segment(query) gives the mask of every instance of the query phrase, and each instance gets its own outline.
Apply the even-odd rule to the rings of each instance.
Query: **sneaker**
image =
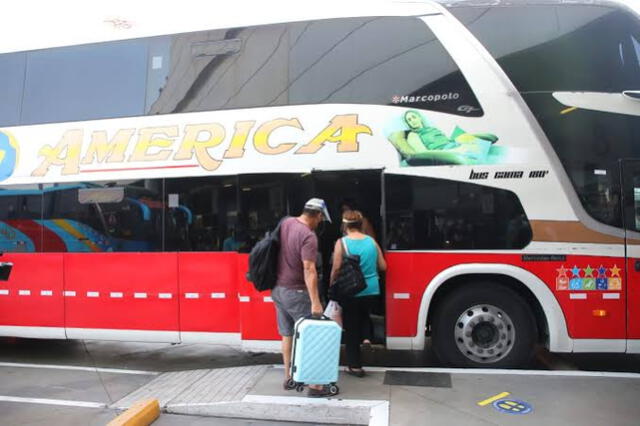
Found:
[[[313,398],[317,398],[330,397],[336,395],[337,395],[338,391],[336,389],[336,393],[332,393],[329,386],[325,385],[321,389],[309,388],[308,391],[307,396]]]
[[[365,371],[361,368],[356,368],[348,367],[346,371],[349,374],[356,377],[361,378],[365,376],[366,375]]]

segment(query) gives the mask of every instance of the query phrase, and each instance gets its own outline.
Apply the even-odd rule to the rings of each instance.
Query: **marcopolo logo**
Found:
[[[407,95],[401,96],[396,95],[392,97],[392,103],[397,104],[406,104],[417,103],[436,102],[445,101],[456,100],[460,98],[460,94],[456,92],[450,92],[446,93],[425,95],[411,96]]]
[[[16,168],[19,150],[16,140],[8,133],[0,131],[0,181],[7,179],[11,176]]]

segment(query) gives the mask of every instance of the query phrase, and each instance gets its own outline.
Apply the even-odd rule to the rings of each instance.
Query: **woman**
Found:
[[[435,127],[426,126],[422,117],[417,111],[411,110],[404,113],[404,121],[409,127],[407,138],[408,143],[416,152],[420,152],[425,149],[430,150],[447,150],[457,148],[460,144],[446,137],[442,131]]]
[[[350,210],[343,212],[342,221],[346,236],[337,241],[334,250],[333,263],[330,282],[332,285],[338,274],[343,259],[343,241],[349,254],[360,256],[360,266],[366,282],[366,288],[355,296],[341,303],[343,310],[343,324],[346,335],[346,351],[348,367],[347,372],[358,377],[362,377],[366,374],[362,368],[360,349],[360,344],[363,338],[363,332],[368,322],[372,303],[380,293],[380,289],[378,271],[385,271],[387,266],[379,246],[374,239],[362,232],[363,216],[359,211]]]

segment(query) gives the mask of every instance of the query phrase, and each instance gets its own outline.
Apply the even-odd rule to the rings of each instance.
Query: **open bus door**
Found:
[[[640,340],[632,340],[640,338],[640,159],[622,160],[622,196],[623,216],[625,231],[626,258],[625,271],[622,271],[626,286],[627,328],[627,352],[640,352]]]
[[[319,243],[319,249],[322,255],[322,278],[321,292],[326,292],[328,287],[332,256],[335,243],[342,235],[341,221],[342,207],[346,205],[361,211],[371,224],[374,232],[374,236],[380,246],[384,248],[384,200],[383,188],[384,182],[382,169],[367,170],[323,171],[315,171],[311,174],[312,180],[312,191],[307,198],[313,196],[323,198],[327,204],[332,220],[331,224],[325,222],[318,231]],[[383,343],[385,339],[384,302],[384,280],[381,275],[381,294],[376,304],[372,308],[372,340],[377,343]]]

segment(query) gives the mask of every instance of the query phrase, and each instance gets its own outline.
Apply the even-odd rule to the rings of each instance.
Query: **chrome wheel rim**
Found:
[[[502,309],[488,304],[480,304],[467,309],[459,315],[454,328],[455,339],[457,347],[466,358],[478,363],[494,363],[506,357],[512,349],[516,336],[512,320]]]

